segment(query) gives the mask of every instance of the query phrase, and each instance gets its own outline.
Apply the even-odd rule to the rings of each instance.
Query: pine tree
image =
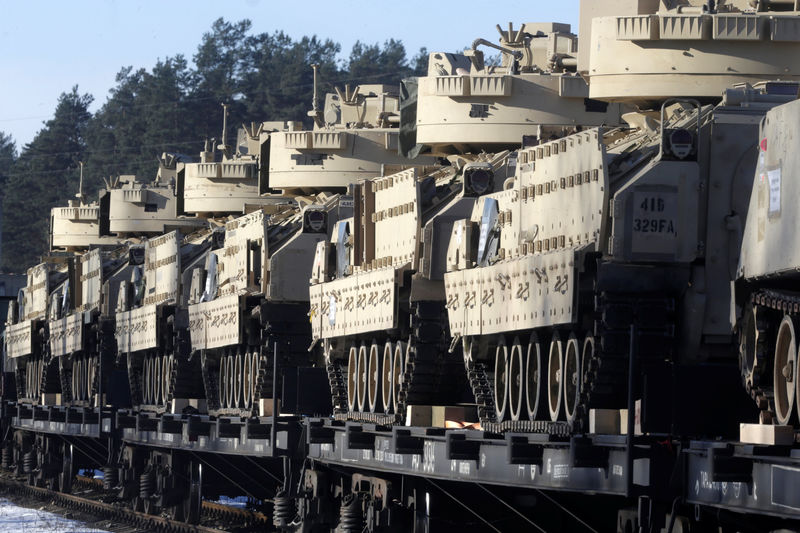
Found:
[[[0,132],[0,195],[4,244],[0,267],[21,273],[47,251],[50,208],[64,204],[77,192],[78,161],[85,161],[84,193],[94,198],[104,177],[133,173],[146,180],[154,178],[161,152],[176,152],[194,156],[202,149],[204,139],[215,138],[221,142],[222,116],[221,102],[229,104],[227,143],[233,145],[236,130],[244,121],[293,120],[312,125],[308,116],[313,94],[313,64],[319,65],[319,106],[324,104],[323,94],[345,84],[398,84],[403,77],[426,74],[428,52],[423,48],[409,61],[402,42],[391,38],[381,45],[356,42],[345,62],[336,60],[342,47],[331,40],[310,36],[295,40],[282,32],[250,34],[251,21],[228,22],[220,17],[204,35],[191,64],[181,55],[159,60],[152,69],[121,68],[105,102],[93,118],[87,109],[93,97],[79,94],[77,86],[60,97],[53,117],[17,157],[13,140]]]
[[[348,62],[348,75],[351,80],[359,84],[399,84],[400,79],[412,75],[415,69],[408,65],[405,48],[400,40],[390,39],[385,41],[382,48],[378,44],[368,45],[358,41],[353,46]]]
[[[62,94],[59,98],[53,118],[45,123],[44,128],[38,132],[32,142],[26,145],[8,174],[3,201],[2,223],[4,242],[2,261],[0,267],[7,271],[23,272],[25,268],[37,262],[39,256],[48,250],[50,209],[63,203],[77,192],[79,177],[79,161],[84,160],[86,153],[86,142],[85,135],[90,116],[88,108],[92,101],[91,95],[79,93],[76,85],[71,92]]]
[[[16,145],[11,136],[0,131],[0,198],[1,200],[4,193],[9,173],[16,159]]]

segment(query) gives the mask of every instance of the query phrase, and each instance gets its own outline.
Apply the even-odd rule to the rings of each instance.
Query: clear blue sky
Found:
[[[209,30],[213,21],[221,16],[230,21],[251,19],[254,33],[282,30],[295,39],[309,34],[331,39],[342,44],[342,56],[346,58],[354,42],[381,43],[390,37],[402,40],[410,57],[424,46],[430,51],[454,51],[469,45],[477,36],[497,40],[496,24],[549,21],[570,23],[577,34],[579,0],[561,0],[556,2],[512,0],[477,1],[421,0],[298,0],[289,2],[266,0],[170,0],[166,1],[120,0],[30,0],[26,2],[2,2],[2,18],[0,22],[0,47],[4,74],[0,87],[0,131],[12,135],[19,149],[33,137],[51,115],[59,94],[77,84],[81,92],[95,96],[94,111],[104,102],[118,72],[122,66],[151,68],[157,59],[182,53],[190,62],[203,33]]]

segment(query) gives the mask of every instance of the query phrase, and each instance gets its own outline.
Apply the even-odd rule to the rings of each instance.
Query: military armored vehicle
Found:
[[[553,430],[552,422],[564,421],[564,427],[585,429],[590,408],[630,409],[628,378],[638,376],[632,398],[642,399],[640,423],[651,431],[678,430],[669,424],[690,423],[693,417],[674,419],[667,405],[689,401],[680,388],[695,390],[698,383],[714,379],[716,399],[735,403],[739,395],[721,392],[735,358],[731,358],[736,311],[731,290],[757,153],[757,125],[769,108],[796,98],[797,76],[783,63],[796,61],[797,41],[785,31],[797,21],[797,13],[783,11],[784,4],[762,3],[758,12],[747,2],[692,2],[623,1],[582,3],[583,37],[589,44],[579,53],[579,68],[590,81],[590,97],[638,106],[636,111],[623,115],[628,127],[590,129],[519,152],[516,175],[504,190],[480,197],[470,218],[454,223],[445,278],[450,332],[462,340],[464,358],[483,422],[531,430]],[[708,388],[699,388],[692,401],[706,401]]]
[[[130,276],[129,268],[141,261],[141,247],[131,246],[131,242],[146,236],[160,234],[173,228],[196,228],[202,221],[179,216],[175,185],[175,175],[181,163],[172,154],[164,154],[160,160],[158,175],[152,183],[146,183],[133,176],[123,176],[107,182],[97,201],[89,202],[83,192],[83,172],[78,194],[67,206],[54,208],[51,213],[50,250],[41,264],[29,269],[27,285],[9,311],[9,335],[6,339],[7,355],[17,367],[18,398],[34,404],[69,405],[96,405],[96,395],[100,389],[99,352],[103,353],[107,379],[113,362],[113,320],[107,322],[114,306],[108,307],[109,297],[115,302],[119,281]]]
[[[184,236],[174,233],[145,242],[144,297],[121,307],[117,317],[117,341],[120,352],[126,352],[134,402],[139,409],[179,412],[188,406],[215,415],[255,416],[272,411],[275,354],[279,354],[281,367],[311,367],[307,348],[310,343],[306,289],[316,243],[330,236],[330,230],[340,217],[352,215],[352,199],[341,195],[354,180],[412,166],[412,162],[396,154],[398,92],[385,86],[363,86],[327,95],[324,110],[312,109],[314,129],[305,131],[296,123],[261,123],[240,129],[235,149],[221,142],[222,161],[216,161],[213,152],[203,152],[200,163],[186,163],[177,178],[183,189],[183,212],[211,220],[216,231]],[[423,156],[413,165],[431,165],[436,161]],[[227,221],[224,214],[244,215]],[[315,413],[328,411],[324,402]]]
[[[144,248],[136,243],[148,236],[159,235],[179,228],[190,231],[205,224],[204,220],[182,216],[176,179],[184,164],[178,155],[164,153],[159,161],[159,168],[155,180],[146,182],[133,175],[124,175],[106,182],[97,202],[87,203],[82,194],[66,208],[54,208],[51,220],[51,249],[71,251],[75,255],[64,258],[70,277],[50,292],[47,357],[59,366],[60,388],[56,394],[48,397],[51,404],[92,406],[100,405],[95,396],[104,390],[115,364],[114,314],[121,285],[137,272],[144,259]]]
[[[796,226],[790,200],[798,193],[793,178],[797,164],[797,142],[791,133],[800,111],[799,102],[792,102],[770,110],[762,122],[758,139],[757,157],[746,218],[742,216],[736,229],[743,232],[741,254],[737,272],[736,299],[741,312],[739,327],[740,365],[743,384],[760,409],[762,422],[784,424],[796,424],[795,406],[798,402],[797,355],[797,321],[798,305],[796,283]]]
[[[450,340],[447,331],[443,277],[446,267],[447,242],[454,222],[471,212],[478,196],[505,188],[506,180],[514,175],[517,158],[514,152],[522,143],[535,144],[579,130],[584,126],[619,123],[619,106],[590,100],[587,83],[575,73],[576,39],[568,25],[528,23],[519,28],[499,29],[499,45],[479,38],[464,54],[430,53],[427,77],[404,81],[400,112],[400,150],[411,154],[423,148],[448,160],[448,165],[432,172],[409,170],[364,181],[353,187],[354,216],[337,224],[331,242],[319,243],[311,280],[311,314],[313,337],[327,364],[334,408],[339,416],[390,423],[404,420],[408,404],[446,404],[459,401],[465,385],[460,357],[447,355]],[[486,64],[482,47],[500,51],[503,60],[496,67]]]

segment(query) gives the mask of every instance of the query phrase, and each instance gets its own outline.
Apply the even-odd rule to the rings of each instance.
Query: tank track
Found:
[[[401,388],[397,396],[401,407],[397,410],[401,420],[405,418],[406,408],[408,404],[433,404],[452,403],[452,396],[463,388],[463,360],[461,353],[448,353],[449,325],[444,304],[438,301],[412,302],[410,310],[410,327],[409,346]]]
[[[142,371],[136,368],[132,363],[131,358],[138,356],[132,353],[127,356],[128,379],[131,399],[131,405],[135,408],[141,405],[143,401],[142,388]]]
[[[394,414],[347,411],[346,379],[345,375],[346,365],[340,361],[328,362],[327,369],[336,418],[344,420],[354,420],[385,425],[404,423],[407,406],[412,404],[429,405],[447,404],[452,403],[453,399],[465,386],[463,359],[460,352],[448,353],[449,326],[444,303],[439,301],[420,301],[411,303],[409,317],[409,337],[403,376],[397,396],[399,403]]]
[[[116,363],[114,354],[116,353],[115,322],[113,319],[109,319],[99,318],[96,334],[97,342],[96,349],[102,369],[102,374],[106,383],[108,383],[108,377],[112,372]],[[100,386],[100,372],[95,372],[95,377],[90,394],[94,395],[98,394]]]
[[[70,404],[72,401],[72,370],[60,366],[59,372],[62,397],[62,403],[66,405]]]
[[[14,374],[16,393],[18,399],[22,399],[24,396],[25,387],[26,379],[26,371],[21,369],[15,369]]]
[[[261,309],[265,325],[260,330],[257,346],[253,344],[240,348],[248,353],[259,351],[259,361],[252,408],[221,408],[218,389],[219,372],[204,361],[202,365],[202,376],[206,391],[209,414],[213,416],[235,416],[250,417],[259,415],[259,400],[274,398],[273,384],[274,364],[274,351],[277,346],[279,374],[281,368],[303,364],[309,359],[307,348],[310,337],[310,327],[307,316],[307,312],[297,305],[265,304]],[[207,391],[212,391],[210,396]]]
[[[208,355],[204,352],[200,355],[201,361],[201,375],[206,396],[207,406],[209,412],[219,409],[219,394],[217,385],[219,378],[219,372],[210,365],[207,361]]]
[[[346,383],[345,370],[344,364],[340,361],[331,361],[326,363],[326,369],[330,387],[334,416],[345,415],[345,419],[349,418]]]
[[[169,390],[166,401],[168,403],[177,398],[197,398],[203,392],[198,390],[197,384],[201,380],[199,360],[190,357],[190,343],[188,331],[184,330],[179,330],[175,333],[173,348],[174,362],[171,370]]]
[[[48,393],[60,390],[60,382],[57,362],[51,358],[50,360],[45,362],[42,377],[41,389],[42,393]],[[40,402],[41,404],[41,397]]]
[[[478,418],[482,425],[493,424],[497,424],[497,416],[495,408],[493,388],[492,383],[487,370],[486,363],[473,361],[465,361],[470,386],[477,405]]]
[[[181,329],[173,330],[165,346],[158,348],[156,352],[160,358],[173,354],[173,363],[169,379],[168,391],[164,403],[160,405],[144,404],[142,391],[143,373],[143,365],[133,366],[129,360],[127,366],[132,405],[136,408],[140,408],[153,412],[162,413],[168,410],[173,399],[178,398],[196,398],[202,394],[197,384],[206,377],[201,374],[200,362],[190,356],[190,344],[188,331]],[[115,346],[116,341],[113,335],[104,341],[100,340],[101,351]],[[113,367],[109,357],[104,359],[108,359],[103,368],[104,375],[108,376]],[[151,356],[153,352],[148,351],[147,355],[137,354],[130,354],[131,358],[141,358]],[[92,392],[96,395],[98,388],[98,378],[96,374]],[[123,355],[117,354],[113,365],[120,365]]]
[[[775,413],[771,365],[761,365],[765,361],[771,361],[772,357],[767,346],[766,338],[775,335],[775,324],[771,324],[768,318],[756,312],[757,328],[759,332],[759,342],[755,349],[761,353],[763,357],[756,357],[754,367],[748,374],[745,369],[745,365],[741,362],[743,385],[761,412],[761,420],[765,423],[771,423]],[[777,313],[795,316],[800,315],[800,294],[769,289],[763,289],[751,294],[750,303],[756,311],[759,307]],[[779,322],[780,317],[776,317]]]
[[[258,403],[261,399],[274,398],[273,384],[274,368],[274,350],[277,343],[279,354],[281,351],[281,339],[279,335],[265,331],[264,335],[265,339],[260,348],[259,363],[252,408],[249,415],[258,416]],[[282,358],[279,355],[279,367]]]
[[[627,380],[630,345],[630,326],[635,325],[638,336],[637,351],[639,358],[668,358],[672,356],[675,331],[674,317],[675,311],[674,299],[665,295],[648,295],[604,292],[596,295],[594,324],[595,352],[591,360],[583,365],[584,371],[582,388],[578,413],[572,430],[578,432],[588,429],[588,412],[594,408],[608,408],[617,409],[627,404]]]

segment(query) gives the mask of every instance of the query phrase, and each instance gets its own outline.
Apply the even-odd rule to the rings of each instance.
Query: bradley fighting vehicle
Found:
[[[515,172],[516,151],[523,142],[533,145],[591,126],[619,123],[619,105],[590,100],[586,82],[575,73],[577,42],[568,25],[527,23],[520,28],[500,29],[499,45],[479,38],[465,54],[431,53],[426,77],[404,81],[400,123],[402,150],[419,150],[420,146],[447,160],[447,165],[428,173],[412,169],[360,182],[353,187],[354,217],[338,221],[331,240],[318,245],[311,278],[311,317],[315,345],[321,350],[327,366],[334,408],[339,416],[393,423],[405,417],[407,405],[458,402],[466,387],[460,357],[449,356],[443,277],[447,245],[454,221],[469,216],[478,195],[503,190]],[[490,66],[481,47],[502,53],[502,63]]]
[[[51,251],[43,263],[29,270],[28,283],[10,312],[6,349],[16,376],[18,397],[21,403],[63,405],[67,416],[82,416],[79,408],[110,404],[133,407],[140,412],[180,411],[252,414],[263,398],[272,398],[271,368],[261,358],[271,357],[278,333],[282,335],[281,358],[296,366],[308,359],[307,284],[316,242],[329,236],[329,224],[352,213],[350,199],[341,195],[352,180],[410,167],[408,159],[396,155],[399,99],[395,88],[371,85],[328,95],[324,110],[313,109],[314,130],[304,131],[296,123],[260,123],[241,129],[235,147],[227,145],[223,136],[219,155],[207,145],[198,162],[186,163],[179,156],[164,155],[156,182],[146,184],[129,175],[108,183],[98,202],[88,204],[82,194],[67,207],[52,210]],[[27,464],[51,484],[71,480],[72,459],[59,466],[50,459],[71,456],[64,444],[51,439],[32,442],[21,432],[13,448],[19,466]],[[125,496],[158,469],[146,461],[171,461],[166,457],[148,459],[126,447],[120,457],[111,458],[105,474],[109,487],[119,486]],[[146,497],[136,504],[141,507],[166,504]],[[112,375],[128,379],[127,387],[109,383]],[[436,160],[421,156],[419,162],[431,164]],[[245,362],[235,356],[245,353],[249,356]],[[261,348],[261,335],[270,346]]]
[[[723,388],[736,380],[734,328],[738,311],[731,291],[758,152],[758,126],[768,109],[797,97],[799,13],[785,10],[794,3],[730,1],[722,2],[622,0],[610,2],[581,2],[582,42],[578,68],[589,78],[591,98],[634,105],[637,111],[624,115],[628,127],[592,129],[519,151],[516,173],[503,190],[480,197],[470,217],[455,222],[449,246],[445,283],[450,332],[462,341],[464,358],[482,422],[535,431],[582,428],[591,408],[625,408],[629,376],[640,405],[643,431],[709,431],[724,415],[692,428],[692,401],[712,405],[728,402],[718,413],[739,416],[736,405],[742,394]]]
[[[112,182],[107,182],[98,202],[88,202],[81,189],[67,207],[54,208],[51,215],[50,250],[42,263],[28,270],[28,282],[9,312],[9,334],[6,340],[7,357],[15,362],[18,396],[21,401],[68,405],[93,403],[98,385],[96,379],[100,351],[113,358],[113,320],[108,324],[109,310],[104,307],[108,292],[116,292],[119,279],[131,276],[127,267],[141,260],[141,246],[130,246],[148,235],[157,235],[178,227],[197,227],[200,221],[180,217],[174,182],[178,161],[172,154],[165,154],[160,161],[159,173],[154,182],[145,184],[134,176],[121,176]],[[106,285],[114,277],[118,282]]]
[[[800,309],[797,285],[797,222],[791,201],[800,193],[796,180],[798,169],[798,141],[794,133],[800,111],[800,102],[795,101],[770,110],[761,123],[755,167],[746,218],[741,217],[744,227],[741,254],[737,272],[736,299],[741,311],[739,330],[740,366],[743,385],[761,410],[761,422],[797,425],[795,405],[799,402],[797,370],[798,361],[797,320]]]
[[[222,143],[222,162],[205,155],[200,162],[186,164],[182,183],[185,212],[208,218],[213,227],[187,237],[175,232],[146,241],[141,281],[135,280],[119,301],[116,335],[119,353],[126,356],[133,403],[141,410],[180,412],[186,408],[222,415],[252,416],[272,411],[274,355],[279,354],[281,367],[308,366],[309,329],[307,283],[317,242],[328,238],[335,222],[352,214],[352,199],[342,195],[354,180],[410,167],[412,162],[396,154],[399,98],[396,89],[380,85],[367,85],[327,95],[323,111],[312,106],[313,129],[305,131],[296,124],[273,132],[267,123],[242,130],[236,151]],[[308,409],[314,412],[328,412],[326,394],[321,405],[292,403],[288,409]],[[246,213],[235,219],[221,219],[220,214]],[[433,163],[434,159],[422,157],[415,164]],[[284,378],[302,377],[287,370]]]
[[[157,179],[147,184],[132,176],[122,176],[106,185],[97,202],[88,202],[81,190],[67,207],[54,208],[51,213],[50,248],[42,263],[28,270],[28,281],[9,310],[5,344],[8,368],[15,375],[17,400],[22,404],[61,406],[60,413],[64,421],[73,423],[82,421],[81,408],[126,404],[129,395],[120,393],[119,386],[111,387],[112,376],[124,379],[115,369],[114,304],[122,282],[131,277],[143,260],[141,239],[177,228],[194,228],[204,223],[196,219],[181,217],[174,183],[176,172],[182,165],[174,155],[166,154],[161,157]],[[11,451],[19,468],[61,490],[69,490],[74,468],[72,446],[56,438],[37,437],[33,443],[25,432],[16,432]]]

